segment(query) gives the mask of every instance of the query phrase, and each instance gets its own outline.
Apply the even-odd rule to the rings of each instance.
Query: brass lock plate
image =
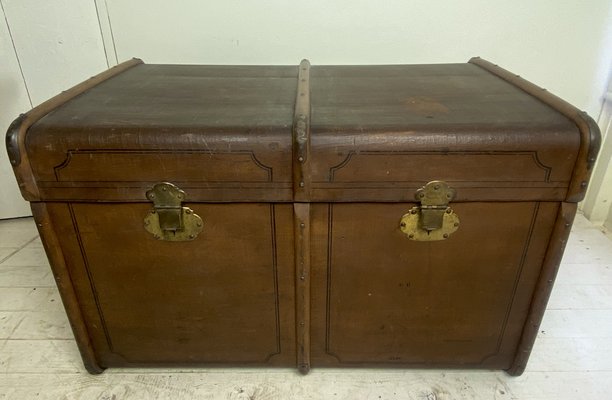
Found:
[[[181,206],[186,193],[171,183],[164,182],[155,185],[151,190],[147,191],[146,195],[149,200],[153,202],[154,206],[144,219],[144,226],[146,230],[152,234],[155,239],[170,241],[185,241],[194,240],[203,229],[203,220],[189,208]]]
[[[456,191],[443,181],[433,181],[416,191],[415,198],[420,201],[421,206],[413,207],[407,214],[403,215],[400,221],[400,230],[407,235],[410,240],[423,241],[437,241],[446,239],[459,228],[460,222],[458,215],[447,204],[455,197]]]
[[[407,235],[408,239],[418,241],[438,241],[447,239],[448,237],[458,229],[460,222],[458,215],[453,212],[451,208],[446,209],[442,217],[442,224],[441,228],[433,230],[426,230],[421,227],[421,211],[419,207],[413,207],[410,212],[402,216],[400,223],[400,230]]]

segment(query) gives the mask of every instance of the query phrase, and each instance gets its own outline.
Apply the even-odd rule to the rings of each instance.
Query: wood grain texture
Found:
[[[293,321],[293,253],[286,250],[292,240],[291,207],[287,205],[259,204],[208,205],[187,203],[204,220],[204,229],[196,240],[187,242],[159,242],[142,228],[142,220],[151,207],[145,204],[99,205],[92,204],[54,205],[52,212],[58,230],[74,239],[61,244],[69,260],[69,266],[97,354],[104,366],[122,366],[154,364],[226,364],[295,365],[295,337]],[[119,231],[112,227],[123,226]]]
[[[294,228],[295,280],[296,294],[295,303],[297,350],[297,367],[301,373],[308,373],[311,367],[311,256],[312,252],[311,239],[311,205],[307,203],[295,203],[293,206],[294,218]]]
[[[29,128],[48,113],[91,88],[100,83],[143,62],[138,59],[133,59],[120,64],[81,83],[44,102],[20,117],[19,116],[9,128],[6,137],[7,148],[13,169],[18,181],[22,195],[26,200],[31,201],[41,200],[36,181],[37,179],[33,174],[29,155],[26,149],[26,138]]]
[[[548,299],[576,207],[574,181],[594,152],[585,150],[584,130],[564,112],[535,97],[524,83],[470,64],[359,66],[314,66],[305,60],[298,66],[220,66],[123,64],[49,101],[16,122],[8,137],[18,180],[28,188],[34,211],[78,344],[92,373],[107,367],[235,365],[296,366],[303,373],[316,366],[450,367],[507,369],[514,375],[523,371]],[[399,230],[399,218],[414,206],[415,190],[432,180],[443,180],[457,192],[451,205],[461,220],[461,228],[446,241],[409,241]],[[184,204],[204,219],[203,233],[191,241],[158,241],[143,228],[143,219],[153,207],[144,195],[155,183],[169,181],[185,191]],[[9,336],[27,321],[25,315],[13,316]]]
[[[292,145],[293,155],[292,159],[293,197],[294,201],[309,201],[311,197],[311,189],[312,175],[310,169],[311,158],[310,149],[311,104],[310,83],[310,64],[308,60],[304,60],[300,63],[298,77],[298,86],[296,94],[293,125],[293,141]]]
[[[413,205],[359,204],[318,205],[315,212],[316,261],[317,272],[313,272],[313,364],[328,365],[444,366],[454,364],[470,367],[508,368],[513,357],[518,336],[524,323],[557,206],[553,203],[463,203],[452,206],[463,222],[460,228],[450,239],[439,242],[410,242],[398,229],[399,218]],[[466,251],[472,243],[478,243],[478,251]]]
[[[570,230],[576,211],[577,206],[576,203],[564,203],[560,205],[548,246],[531,304],[528,316],[525,322],[520,342],[516,351],[516,355],[512,364],[508,371],[511,375],[520,375],[524,371],[541,323],[546,306],[552,290]]]
[[[580,130],[581,143],[565,202],[579,202],[584,198],[590,177],[601,143],[601,134],[597,123],[588,115],[560,98],[506,70],[485,60],[475,57],[468,62],[476,65],[509,82],[556,110],[574,122]]]
[[[55,340],[47,335],[54,331],[46,326],[67,325],[56,288],[49,299],[56,299],[52,309],[33,313],[45,314],[38,324],[35,316],[26,320],[9,338],[3,334],[4,327],[13,327],[30,312],[8,310],[0,313],[0,398],[5,399],[108,399],[114,396],[118,399],[240,399],[257,398],[271,400],[293,398],[318,399],[324,398],[353,399],[411,399],[468,400],[573,400],[577,398],[606,398],[612,389],[612,376],[604,349],[610,348],[610,309],[588,310],[592,303],[588,291],[571,303],[574,311],[548,309],[541,327],[540,339],[536,343],[527,371],[521,377],[512,377],[502,372],[465,370],[347,369],[315,368],[307,375],[297,374],[294,369],[216,368],[165,369],[153,368],[110,369],[102,375],[92,376],[87,373],[79,359],[76,343],[72,340]],[[606,248],[600,245],[611,242],[578,214],[569,242],[593,246],[593,256],[609,257],[612,246]],[[561,273],[576,272],[581,278],[580,285],[605,286],[606,264],[591,263],[580,266],[591,271],[582,277],[577,270],[561,269]],[[40,304],[35,296],[19,291],[19,307],[37,309]],[[0,221],[0,234],[13,232],[6,221]],[[13,292],[0,292],[0,299],[11,299]],[[21,258],[18,251],[6,261]],[[46,264],[30,266],[46,270]],[[556,284],[553,293],[563,288]],[[18,282],[21,276],[17,275],[11,280]],[[2,319],[10,313],[15,318]],[[18,303],[6,300],[5,305]],[[29,223],[33,229],[34,224],[30,218]],[[571,292],[572,282],[567,282]],[[567,252],[573,251],[568,244]],[[37,250],[43,255],[43,248]]]
[[[109,79],[31,126],[26,149],[33,160],[31,183],[37,182],[36,198],[57,201],[145,201],[139,193],[158,181],[174,181],[188,186],[193,201],[313,201],[317,202],[370,201],[410,201],[411,192],[429,180],[442,179],[461,189],[457,201],[564,201],[576,166],[595,155],[583,153],[579,130],[573,122],[513,85],[475,65],[465,64],[377,66],[315,66],[302,72],[302,67],[139,65]],[[307,155],[301,163],[290,133],[300,115],[305,117]],[[184,159],[187,166],[182,171],[178,159]],[[305,186],[291,189],[294,180]],[[142,171],[140,178],[128,171]],[[291,176],[305,168],[299,178]],[[249,153],[253,160],[243,159]]]
[[[64,256],[57,233],[49,215],[47,205],[43,203],[31,203],[32,210],[34,218],[45,247],[45,251],[50,262],[52,271],[77,342],[78,347],[86,369],[93,374],[101,373],[103,369],[100,365],[91,341],[90,333],[88,330],[84,321],[78,298],[76,296],[72,278],[67,268],[65,256]]]

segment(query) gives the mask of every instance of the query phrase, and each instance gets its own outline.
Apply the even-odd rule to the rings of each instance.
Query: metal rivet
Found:
[[[565,223],[565,227],[568,228],[566,227],[570,227],[570,223]]]
[[[189,236],[190,239],[194,239],[195,237],[195,235],[191,234]]]
[[[155,211],[154,209],[150,211],[152,213],[150,214],[155,214],[156,213],[156,209]]]
[[[402,228],[406,226],[405,222],[401,222],[400,225]]]
[[[426,197],[425,196],[425,194],[423,193],[419,193],[419,197],[422,198]]]
[[[166,191],[168,189],[165,187],[166,186],[162,187],[162,191]]]
[[[437,183],[434,187],[434,190],[439,190],[440,189],[440,185],[438,184]]]
[[[193,212],[191,211],[193,210],[187,209],[185,210],[186,214],[190,214]]]
[[[409,234],[408,238],[409,237],[410,238],[414,238],[414,234]]]
[[[459,225],[458,221],[457,223],[456,221],[454,224],[455,227],[458,227]]]
[[[303,228],[305,227],[305,223],[300,223],[300,227]]]
[[[585,188],[587,186],[587,182],[586,181],[582,181],[584,182],[581,182],[581,187]]]
[[[150,198],[154,198],[156,196],[152,193],[150,193],[149,196]]]
[[[300,182],[299,185],[300,187],[304,187],[305,185],[305,183],[304,182]]]
[[[447,214],[451,214],[452,213],[452,209],[451,208],[447,208],[446,211]]]
[[[305,326],[305,323],[304,322],[300,322],[300,326]]]
[[[444,233],[443,236],[444,238],[448,238],[450,236],[446,233]]]
[[[305,276],[301,275],[303,276],[300,276],[300,280],[305,280]]]
[[[412,214],[416,214],[417,212],[417,210],[415,209],[411,209],[410,212]]]
[[[300,156],[299,158],[298,156],[298,160],[299,162],[303,162],[304,160],[304,158]]]
[[[202,226],[202,222],[198,221],[196,224],[196,226],[201,227]]]

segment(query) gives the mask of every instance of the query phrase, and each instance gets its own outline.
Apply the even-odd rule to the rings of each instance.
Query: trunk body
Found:
[[[241,365],[296,366],[303,373],[316,366],[374,366],[495,368],[519,375],[525,367],[556,274],[578,201],[582,198],[598,148],[599,131],[591,119],[562,100],[484,60],[474,59],[465,64],[388,66],[313,66],[304,60],[298,67],[147,65],[134,59],[76,86],[17,119],[7,134],[7,147],[22,193],[32,208],[85,364],[92,374],[116,366]]]

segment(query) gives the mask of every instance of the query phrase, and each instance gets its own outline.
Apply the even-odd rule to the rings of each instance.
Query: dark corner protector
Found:
[[[586,195],[586,191],[588,187],[588,185],[584,185],[586,186],[582,186],[580,191],[573,194],[567,196],[563,201],[567,203],[572,203],[574,204],[579,203],[583,201]]]
[[[587,190],[591,174],[597,159],[601,144],[601,132],[599,127],[595,120],[583,111],[578,111],[574,117],[574,121],[577,125],[580,131],[581,141],[580,159],[578,160],[576,165],[577,171],[572,179],[566,200],[566,202],[576,203],[584,200]]]
[[[122,63],[119,63],[112,68],[114,68],[119,67],[125,64],[132,65],[130,66],[135,67],[146,63],[140,58],[134,57]]]
[[[310,364],[306,363],[302,363],[304,364],[299,364],[297,370],[298,368],[298,372],[303,375],[307,375],[310,371]]]
[[[525,370],[525,366],[521,364],[517,364],[512,366],[508,369],[504,371],[509,375],[513,377],[517,377],[522,375],[523,374]]]
[[[588,133],[585,135],[589,142],[588,144],[587,157],[587,170],[592,170],[598,155],[600,149],[601,143],[601,132],[599,127],[597,123],[593,118],[583,111],[578,114],[580,118],[584,121],[588,128]]]
[[[476,65],[492,73],[494,72],[490,70],[494,67],[502,69],[497,65],[479,56],[474,56],[469,59],[467,63]]]
[[[13,167],[17,167],[21,161],[21,157],[19,143],[19,136],[21,129],[23,123],[26,118],[26,114],[20,114],[10,125],[6,133],[6,147],[10,162]]]
[[[92,375],[98,375],[104,372],[106,368],[104,368],[100,366],[96,363],[87,361],[84,361],[84,366],[88,373]]]

